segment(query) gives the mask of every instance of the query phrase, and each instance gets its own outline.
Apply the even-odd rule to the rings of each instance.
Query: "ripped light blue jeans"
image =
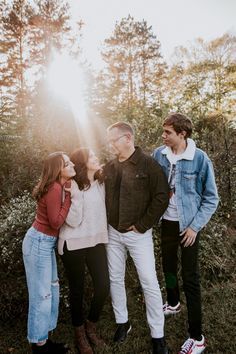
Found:
[[[57,240],[57,237],[49,236],[36,230],[35,228],[31,227],[26,234],[22,244],[23,257],[26,274],[29,298],[28,323],[28,330],[27,337],[30,343],[37,343],[46,340],[48,337],[48,332],[54,329],[57,325],[59,302],[59,286],[55,253],[55,248]]]

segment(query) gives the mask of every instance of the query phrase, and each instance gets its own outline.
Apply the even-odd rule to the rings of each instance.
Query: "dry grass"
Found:
[[[209,354],[236,354],[236,342],[235,338],[236,328],[236,284],[228,283],[215,285],[207,289],[203,289],[204,332],[207,339],[208,346],[205,352]],[[146,322],[145,313],[145,307],[141,295],[136,287],[128,288],[128,302],[130,318],[132,325],[132,329],[126,342],[120,345],[113,345],[112,340],[115,328],[115,324],[109,299],[104,309],[101,320],[99,324],[99,328],[107,344],[107,349],[96,353],[144,354],[149,352],[151,348],[150,343],[149,330]],[[26,328],[26,318],[22,318],[11,322],[3,324],[0,334],[0,353],[3,354],[7,353],[20,354],[30,353],[30,348],[25,338]],[[165,327],[166,329],[166,338],[170,349],[170,353],[177,353],[180,346],[186,337],[186,309],[183,303],[183,311],[175,317],[167,318]],[[59,322],[57,329],[53,335],[53,339],[58,340],[65,341],[70,345],[71,349],[70,353],[77,353],[73,347],[73,331],[71,327],[68,311],[65,308],[61,310]]]
[[[236,236],[235,227],[231,233],[228,228],[227,232],[219,232],[219,226],[212,230],[213,237],[209,237],[206,231],[203,239],[201,253],[202,275],[202,285],[203,321],[204,334],[207,340],[207,350],[203,353],[212,354],[236,354],[236,290],[235,273],[236,261],[235,254]],[[115,345],[112,340],[116,327],[109,298],[106,303],[98,327],[107,344],[107,349],[96,353],[113,354],[145,354],[150,353],[151,347],[149,329],[146,320],[145,307],[136,272],[132,263],[128,260],[126,280],[129,315],[132,329],[126,341],[120,345]],[[26,354],[31,352],[26,339],[26,309],[20,318],[2,324],[0,334],[0,354]],[[187,326],[186,321],[187,315],[184,296],[182,294],[182,311],[174,317],[167,318],[165,324],[166,339],[171,353],[176,354],[183,342],[187,337]],[[70,317],[67,305],[67,288],[62,268],[59,261],[59,272],[61,276],[61,292],[63,300],[60,307],[60,315],[57,329],[51,339],[68,343],[71,349],[70,354],[77,353],[73,345],[73,329],[70,323]],[[163,286],[163,275],[161,271],[159,242],[157,237],[155,245],[156,249],[157,269],[158,276],[161,286]],[[87,286],[86,298],[91,298],[91,285],[89,280]],[[25,309],[24,299],[22,298],[22,308]],[[10,313],[17,313],[13,307]],[[165,294],[162,287],[164,299]],[[220,263],[218,260],[220,255]]]

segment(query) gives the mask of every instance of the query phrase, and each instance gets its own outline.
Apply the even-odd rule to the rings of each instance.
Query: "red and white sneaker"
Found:
[[[202,338],[201,341],[198,341],[194,339],[190,338],[186,340],[182,346],[180,352],[179,350],[178,354],[198,354],[202,353],[205,349],[206,348],[206,344],[204,336],[202,334]]]
[[[179,301],[176,306],[171,306],[167,303],[166,302],[163,306],[163,311],[165,316],[172,315],[174,315],[180,312],[181,310],[181,306]]]

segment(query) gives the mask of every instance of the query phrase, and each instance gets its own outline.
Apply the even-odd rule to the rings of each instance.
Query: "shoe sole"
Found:
[[[131,324],[127,332],[127,336],[129,332],[130,332],[132,328]]]
[[[121,343],[125,341],[126,340],[128,335],[132,328],[131,324],[128,330],[127,329],[127,334],[124,340],[119,342],[121,342]]]
[[[174,316],[178,314],[178,313],[182,311],[180,310],[179,310],[175,312],[170,312],[168,313],[164,312],[164,316]]]
[[[203,352],[206,348],[206,346],[203,348],[197,348],[196,352],[195,350],[194,352],[195,354],[199,354]]]
[[[132,328],[131,324],[129,328],[127,331],[126,337],[122,340],[116,341],[113,342],[117,343],[122,343],[126,341],[124,340],[126,340],[128,335]]]

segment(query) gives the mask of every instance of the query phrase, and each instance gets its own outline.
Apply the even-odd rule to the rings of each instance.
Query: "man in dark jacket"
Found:
[[[114,124],[107,129],[107,137],[111,152],[115,154],[116,158],[108,163],[104,168],[106,192],[106,203],[109,227],[109,242],[107,247],[112,303],[117,325],[117,329],[114,336],[114,342],[123,342],[131,328],[128,316],[125,286],[125,265],[128,250],[134,262],[145,297],[147,319],[151,332],[153,347],[153,353],[164,354],[168,352],[165,344],[164,333],[164,317],[162,307],[162,298],[156,274],[153,242],[152,237],[152,226],[161,217],[168,205],[168,183],[160,167],[153,158],[144,154],[140,148],[134,146],[134,135],[132,127],[128,124],[123,122],[119,122]]]

